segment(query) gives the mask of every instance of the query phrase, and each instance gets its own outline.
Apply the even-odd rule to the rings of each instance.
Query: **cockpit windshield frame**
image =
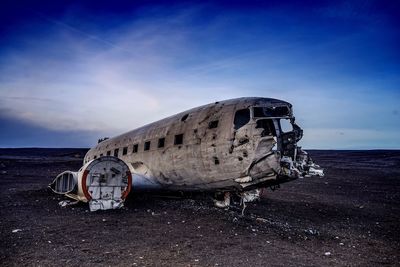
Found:
[[[291,108],[286,105],[281,105],[283,106],[268,106],[270,107],[262,106],[253,106],[252,109],[252,115],[253,119],[264,118],[292,118],[293,114]]]

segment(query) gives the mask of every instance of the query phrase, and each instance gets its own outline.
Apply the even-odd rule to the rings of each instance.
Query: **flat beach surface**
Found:
[[[266,190],[263,199],[248,206],[245,216],[241,216],[240,208],[222,209],[215,208],[209,198],[201,194],[180,196],[174,195],[165,196],[144,194],[131,194],[123,209],[89,213],[87,205],[81,204],[62,208],[58,204],[64,197],[53,193],[46,188],[59,172],[67,170],[77,171],[81,166],[86,149],[0,149],[0,266],[7,266],[100,266],[306,266],[400,266],[400,151],[309,151],[313,159],[325,169],[325,177],[300,179],[283,185],[277,191]]]

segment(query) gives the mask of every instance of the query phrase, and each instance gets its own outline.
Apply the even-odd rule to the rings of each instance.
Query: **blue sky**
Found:
[[[354,149],[400,148],[400,4],[396,1],[372,1],[266,1],[171,2],[129,1],[54,1],[37,3],[12,1],[0,4],[0,147],[88,147],[94,145],[99,137],[116,135],[189,108],[219,100],[245,96],[272,97],[292,102],[298,123],[304,129],[303,148]]]

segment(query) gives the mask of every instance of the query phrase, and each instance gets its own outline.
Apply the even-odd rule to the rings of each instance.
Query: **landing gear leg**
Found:
[[[248,202],[252,202],[256,200],[260,199],[261,191],[261,189],[253,189],[255,190],[248,191],[241,193],[241,205],[243,206],[242,211],[242,216],[244,216],[244,213],[247,206],[246,203]]]

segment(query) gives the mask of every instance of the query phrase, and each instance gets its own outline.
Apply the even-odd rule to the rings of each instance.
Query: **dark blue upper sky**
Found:
[[[400,96],[400,1],[197,1],[191,2],[115,1],[2,1],[0,11],[0,147],[41,146],[91,146],[101,136],[112,136],[186,109],[218,100],[246,96],[272,97],[287,100],[294,105],[296,117],[305,131],[303,146],[309,148],[363,149],[368,148],[400,148],[399,100]]]

